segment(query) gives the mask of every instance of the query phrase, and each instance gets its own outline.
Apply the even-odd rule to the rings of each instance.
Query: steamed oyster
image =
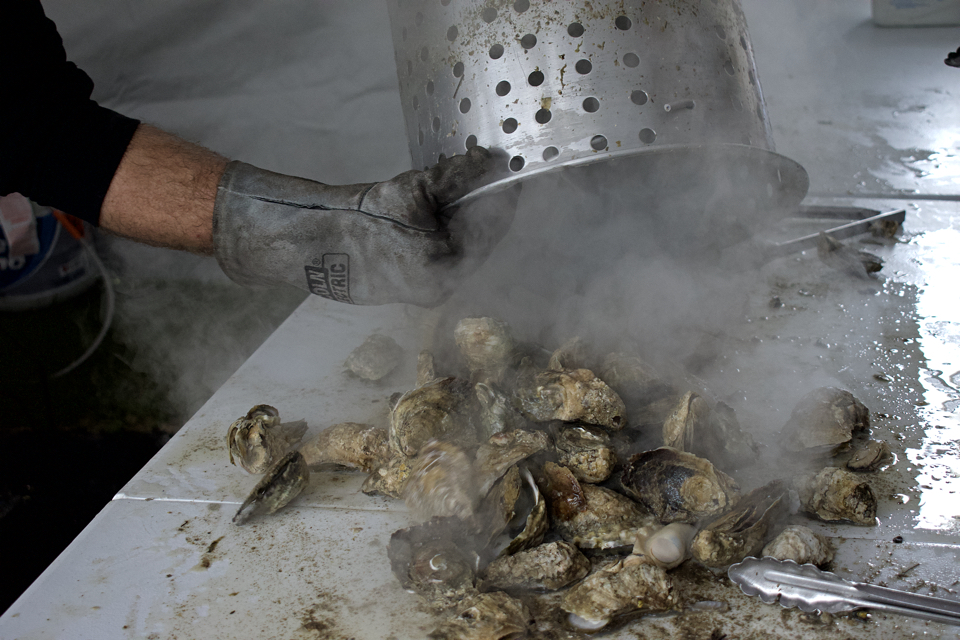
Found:
[[[479,587],[482,591],[498,589],[508,591],[558,590],[586,576],[590,569],[590,561],[573,545],[563,540],[539,545],[530,549],[496,559],[485,568]]]
[[[583,482],[598,483],[609,478],[617,462],[616,454],[610,443],[610,438],[603,430],[587,425],[560,426],[555,437],[555,444],[559,464],[569,469],[577,479]]]
[[[742,498],[734,508],[707,525],[697,533],[693,540],[691,548],[692,556],[706,566],[715,568],[724,567],[740,561],[761,551],[770,524],[784,515],[786,489],[782,481],[778,480],[751,492]]]
[[[392,570],[404,589],[416,591],[437,609],[444,609],[455,605],[465,597],[477,593],[474,586],[477,557],[473,550],[473,539],[459,518],[436,518],[426,523],[399,530],[392,534],[387,550]]]
[[[798,489],[802,509],[822,520],[829,522],[841,522],[848,521],[855,524],[871,526],[876,524],[877,501],[874,492],[868,483],[862,482],[858,476],[846,470],[834,467],[827,467],[818,473],[802,478],[798,485]]]
[[[545,488],[554,531],[564,539],[582,548],[608,549],[624,546],[632,546],[637,538],[648,535],[659,527],[654,518],[643,510],[632,500],[612,490],[581,482],[566,468],[547,461],[543,469]]]
[[[512,406],[509,396],[494,386],[480,382],[475,385],[474,389],[479,405],[477,430],[479,439],[483,440],[502,432],[525,428],[529,422]]]
[[[703,440],[706,433],[709,428],[712,416],[710,408],[706,401],[700,396],[692,392],[687,392],[680,400],[663,424],[663,445],[680,451],[691,452],[697,439]]]
[[[362,344],[350,353],[344,364],[348,371],[360,378],[373,381],[380,380],[392,372],[400,363],[404,351],[392,338],[379,334],[372,334]]]
[[[824,387],[814,390],[803,397],[794,408],[790,418],[781,431],[788,449],[795,451],[805,451],[812,454],[832,454],[847,446],[854,433],[866,430],[869,426],[869,410],[849,392],[838,388]]]
[[[524,367],[519,374],[514,392],[515,406],[525,417],[536,422],[547,422],[553,420],[572,422],[578,421],[601,426],[614,430],[620,430],[626,425],[625,408],[622,400],[609,386],[587,369],[558,371],[548,370],[537,370],[531,367]]]
[[[483,551],[486,558],[513,554],[541,543],[549,527],[545,500],[528,470],[513,465],[484,499],[478,518],[477,528],[486,540]]]
[[[359,423],[346,422],[333,425],[320,432],[316,437],[302,445],[299,450],[307,463],[312,469],[324,464],[333,464],[369,472],[385,464],[391,456],[388,443],[387,431],[385,429]]]
[[[574,337],[566,342],[552,353],[546,367],[548,369],[557,371],[570,370],[585,368],[589,368],[588,355],[588,348],[584,341],[578,337]]]
[[[856,448],[851,457],[846,463],[846,467],[851,470],[864,472],[875,471],[885,464],[891,457],[890,447],[884,442],[876,440],[868,440],[860,446]]]
[[[544,432],[518,429],[497,434],[491,437],[477,448],[474,465],[475,475],[474,480],[478,486],[478,491],[481,496],[485,495],[494,482],[506,472],[513,465],[528,457],[548,448],[551,444],[549,436]]]
[[[713,417],[711,433],[712,438],[708,445],[710,458],[715,460],[715,464],[726,470],[734,469],[755,462],[759,455],[759,448],[752,437],[742,429],[733,408],[722,402],[718,402],[713,409]],[[706,456],[708,452],[706,449],[699,450]]]
[[[581,628],[595,629],[603,627],[615,616],[638,610],[654,612],[675,608],[678,604],[674,584],[663,568],[644,563],[635,555],[602,567],[566,592],[561,601],[561,608],[571,614],[571,623]]]
[[[242,525],[253,516],[263,514],[272,514],[293,500],[309,482],[309,468],[299,451],[292,451],[279,460],[261,479],[250,494],[241,505],[233,519],[234,524]]]
[[[448,377],[433,380],[402,395],[392,411],[389,435],[391,445],[397,452],[410,457],[416,456],[426,442],[433,439],[448,439],[466,447],[476,444],[478,436],[471,417],[475,414],[476,397],[470,383],[456,378]]]
[[[822,566],[832,561],[834,557],[834,550],[828,538],[802,525],[792,525],[787,527],[762,549],[762,555],[773,557],[779,560],[792,560],[798,564],[811,564]]]
[[[262,404],[252,407],[245,416],[235,421],[230,425],[227,436],[228,449],[230,462],[253,474],[262,474],[286,453],[298,445],[308,427],[304,420],[281,424],[278,410],[271,406]]]
[[[464,519],[471,517],[476,510],[479,499],[471,461],[464,451],[452,443],[434,440],[430,440],[422,447],[419,454],[411,463],[411,471],[402,492],[403,499],[414,514],[424,520],[434,516],[454,516]]]
[[[412,459],[399,455],[397,455],[389,459],[386,463],[372,471],[361,487],[362,492],[371,495],[377,494],[397,498],[402,498],[403,490],[409,478],[412,468]]]
[[[510,363],[515,344],[507,323],[499,319],[486,317],[461,318],[454,331],[454,338],[466,362],[473,381],[498,382]]]
[[[502,592],[493,592],[470,596],[459,605],[456,615],[442,624],[427,636],[433,640],[519,640],[527,637],[533,626],[533,617],[524,603]]]
[[[666,447],[634,455],[625,466],[621,478],[621,482],[626,492],[648,508],[664,523],[675,522],[693,523],[702,518],[721,514],[735,504],[739,498],[739,487],[736,482],[705,459]]]

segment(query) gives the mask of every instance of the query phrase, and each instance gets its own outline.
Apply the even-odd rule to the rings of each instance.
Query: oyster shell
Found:
[[[404,501],[414,514],[424,520],[434,516],[455,516],[465,520],[475,513],[479,499],[471,461],[462,449],[449,442],[431,440],[425,444],[410,465],[411,471],[402,491]]]
[[[663,445],[681,451],[691,452],[697,439],[703,440],[709,428],[712,417],[710,407],[702,397],[691,391],[683,395],[663,424]]]
[[[652,424],[661,425],[681,395],[673,386],[664,380],[656,370],[640,358],[626,353],[616,352],[606,355],[600,369],[600,376],[624,401],[633,426]]]
[[[478,485],[478,492],[480,496],[484,496],[495,481],[500,477],[512,466],[538,452],[547,449],[551,443],[549,436],[543,431],[529,431],[518,429],[497,434],[491,437],[477,448],[474,465],[475,475],[475,481]]]
[[[478,586],[481,591],[495,590],[516,591],[547,590],[558,590],[588,575],[591,566],[590,561],[573,545],[564,541],[555,541],[499,558],[490,563],[483,572],[483,578]]]
[[[555,444],[559,464],[568,468],[580,482],[599,483],[610,477],[617,462],[617,456],[610,443],[610,437],[601,429],[585,425],[560,426],[555,437]]]
[[[268,470],[241,505],[233,519],[233,524],[242,525],[252,517],[263,514],[272,514],[293,500],[309,482],[309,468],[299,451],[292,451],[287,454]]]
[[[312,468],[325,464],[334,464],[364,471],[368,473],[384,465],[391,457],[388,441],[388,435],[385,429],[359,423],[346,422],[333,425],[322,431],[313,439],[303,444],[299,449],[306,463]]]
[[[524,603],[502,592],[492,592],[470,596],[459,605],[456,615],[442,624],[427,636],[433,640],[518,640],[528,637],[534,622],[531,612]]]
[[[607,549],[633,545],[638,537],[649,535],[659,527],[654,518],[625,496],[606,488],[579,482],[569,469],[547,461],[543,468],[544,490],[549,506],[549,511],[554,530],[560,537],[582,548]]]
[[[869,410],[848,391],[832,387],[823,387],[814,390],[803,397],[794,408],[790,418],[781,431],[788,449],[794,451],[805,451],[814,455],[832,454],[846,447],[851,440],[854,433],[866,430],[869,426]]]
[[[864,472],[875,471],[891,459],[891,452],[889,447],[885,442],[876,440],[868,440],[854,450],[853,454],[846,464],[847,468],[853,471],[859,471]]]
[[[455,605],[465,597],[477,593],[474,586],[477,557],[473,550],[474,540],[458,518],[436,518],[426,523],[399,530],[392,534],[387,550],[392,570],[404,589],[416,591],[437,609],[444,609]]]
[[[697,530],[693,525],[675,522],[667,525],[645,538],[638,539],[632,554],[643,557],[644,561],[668,569],[672,569],[681,564],[690,557],[690,547]]]
[[[834,550],[830,540],[826,537],[813,531],[807,527],[800,525],[792,525],[787,527],[762,549],[762,555],[773,557],[779,560],[792,560],[798,564],[811,564],[822,566],[832,561],[834,557]]]
[[[585,342],[579,337],[574,337],[566,342],[552,353],[546,367],[548,369],[558,371],[588,368],[588,348]]]
[[[412,459],[396,454],[383,465],[372,471],[361,487],[362,492],[369,495],[377,494],[397,498],[402,498],[403,490],[409,478],[412,468]]]
[[[227,442],[230,462],[253,474],[263,474],[286,453],[297,446],[307,429],[307,423],[302,420],[281,424],[278,410],[270,405],[260,404],[251,408],[245,416],[233,422],[228,429]]]
[[[410,457],[416,456],[424,444],[431,439],[446,439],[467,447],[477,444],[477,436],[472,417],[475,413],[476,397],[470,384],[463,380],[451,377],[433,380],[402,395],[392,411],[389,435],[391,445],[397,452]]]
[[[393,338],[379,334],[372,334],[364,342],[350,353],[344,364],[348,371],[360,378],[373,381],[379,380],[387,376],[400,364],[403,354],[403,350]]]
[[[540,544],[549,528],[545,499],[537,486],[528,470],[513,466],[509,470],[494,487],[484,500],[479,516],[480,521],[478,528],[488,541],[484,549],[484,557],[509,555]]]
[[[527,418],[536,422],[559,420],[569,422],[582,422],[605,427],[612,430],[620,430],[626,425],[625,408],[622,400],[610,387],[587,369],[557,371],[528,368],[521,369],[514,392],[514,406]]]
[[[564,594],[560,606],[564,610],[581,620],[570,620],[579,627],[594,629],[602,627],[615,616],[638,610],[649,611],[663,611],[679,606],[673,582],[663,568],[643,563],[637,556],[631,556],[623,560],[604,566],[571,588]]]
[[[861,481],[858,476],[846,470],[834,467],[827,467],[818,473],[802,478],[798,484],[798,491],[801,503],[801,509],[826,522],[843,522],[847,521],[860,525],[871,526],[876,524],[877,501],[874,492],[868,483]]]
[[[739,486],[732,478],[716,468],[707,460],[685,452],[679,452],[666,446],[633,456],[625,466],[620,480],[626,492],[648,508],[662,523],[677,522],[693,523],[702,518],[718,515],[732,507],[739,498]]]
[[[526,427],[528,422],[512,405],[509,396],[495,387],[479,381],[474,388],[479,405],[478,422],[477,428],[478,436],[482,441],[502,432]]]
[[[770,524],[786,514],[785,499],[786,489],[782,481],[777,480],[753,491],[740,499],[734,508],[702,528],[694,537],[691,547],[692,556],[704,565],[714,568],[724,567],[742,560],[746,557],[756,555],[761,551]]]
[[[509,326],[506,322],[495,318],[484,317],[461,318],[454,331],[454,338],[466,362],[473,381],[498,381],[510,364],[515,345]]]
[[[722,402],[718,402],[713,408],[712,437],[709,443],[709,451],[695,448],[695,452],[699,451],[702,455],[712,458],[717,465],[726,470],[734,469],[754,463],[759,458],[759,448],[751,435],[742,429],[733,408]]]

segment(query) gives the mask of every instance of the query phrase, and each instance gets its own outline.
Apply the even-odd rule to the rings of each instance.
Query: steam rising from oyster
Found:
[[[467,364],[473,381],[498,382],[510,363],[515,344],[508,325],[500,319],[485,317],[471,317],[460,320],[454,331],[454,338]]]

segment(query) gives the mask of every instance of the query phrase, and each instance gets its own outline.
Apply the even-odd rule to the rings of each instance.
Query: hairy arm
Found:
[[[112,233],[151,245],[205,254],[213,254],[212,221],[217,187],[228,160],[198,145],[190,143],[149,125],[140,124],[131,140],[112,180],[101,208],[100,227]]]

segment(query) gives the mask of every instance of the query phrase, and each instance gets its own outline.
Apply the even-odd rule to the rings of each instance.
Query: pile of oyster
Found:
[[[402,499],[423,524],[394,532],[388,550],[391,567],[403,587],[419,594],[437,611],[447,616],[432,638],[520,638],[543,633],[553,623],[568,629],[599,629],[621,616],[686,608],[678,566],[691,561],[718,572],[748,556],[764,555],[823,565],[834,557],[830,541],[802,524],[783,527],[799,517],[872,526],[876,517],[876,498],[862,472],[879,468],[890,455],[885,444],[865,440],[869,412],[850,392],[833,388],[816,389],[800,401],[780,436],[790,456],[821,467],[848,455],[848,469],[833,465],[799,477],[776,478],[746,493],[732,476],[756,463],[759,449],[729,406],[714,400],[699,382],[667,380],[636,354],[617,352],[596,359],[587,344],[576,338],[552,351],[516,341],[505,321],[483,317],[462,319],[453,332],[459,355],[442,373],[430,352],[421,352],[417,365],[417,386],[394,399],[388,426],[337,423],[301,445],[302,424],[281,424],[277,410],[260,404],[229,428],[230,459],[252,473],[267,471],[233,519],[238,523],[285,506],[308,484],[311,470],[331,463],[368,473],[362,491]],[[804,516],[792,514],[797,497]]]

